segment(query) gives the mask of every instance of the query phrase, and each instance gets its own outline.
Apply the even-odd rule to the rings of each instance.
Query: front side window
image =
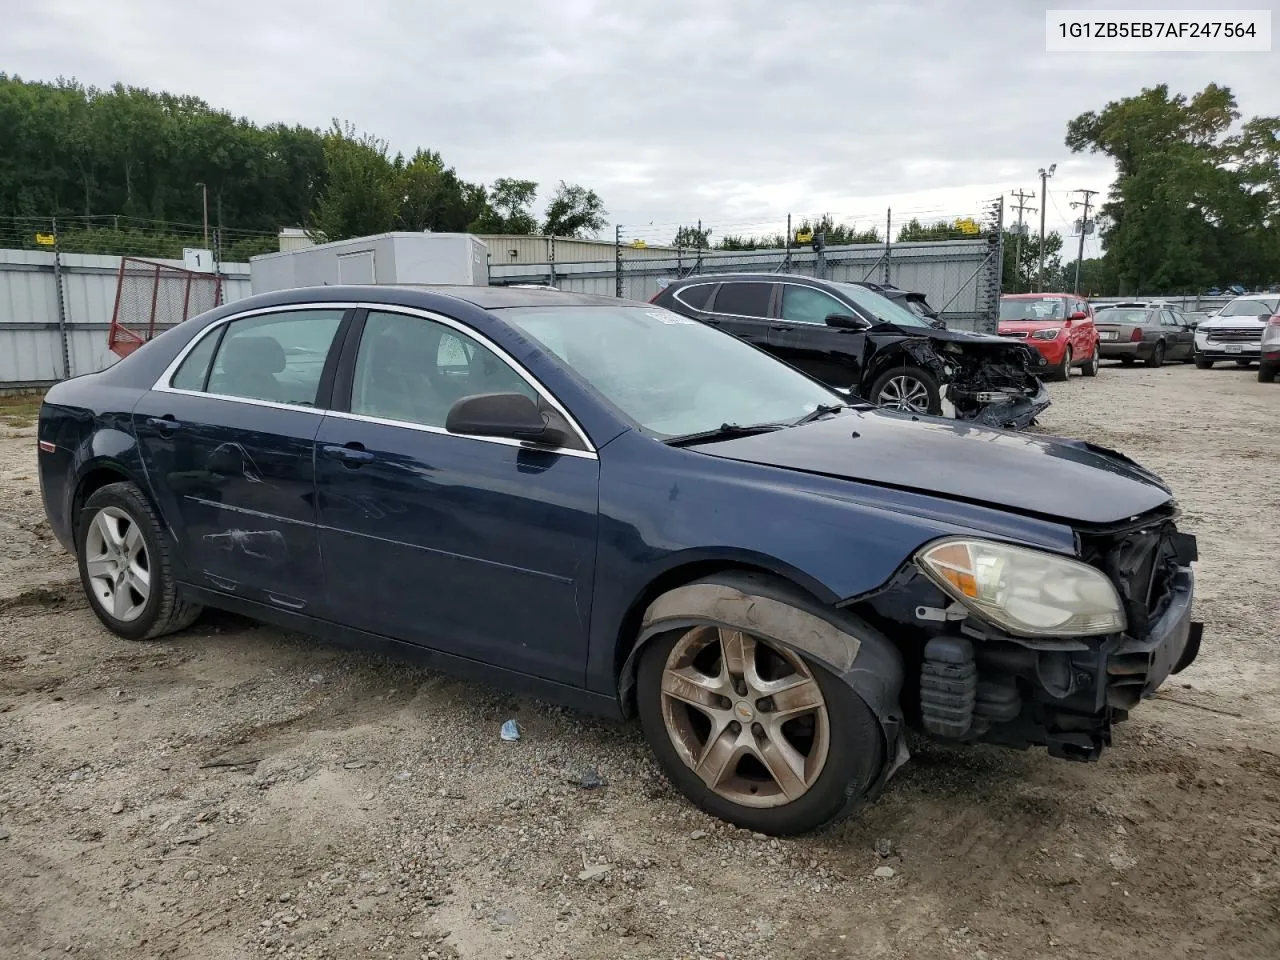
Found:
[[[205,335],[186,357],[171,381],[171,385],[180,389],[205,391],[223,396],[310,406],[315,404],[324,366],[344,312],[340,309],[316,309],[262,314],[235,320]]]
[[[834,314],[849,315],[850,309],[829,295],[813,288],[788,283],[783,285],[782,308],[781,315],[782,319],[795,322],[817,324],[824,324],[827,316]]]
[[[772,284],[759,282],[733,282],[723,284],[716,296],[714,311],[718,313],[749,317],[767,318]]]
[[[620,413],[643,430],[664,439],[715,429],[724,424],[749,425],[790,422],[822,405],[839,404],[848,400],[736,337],[659,307],[581,306],[508,308],[494,312],[542,345]]]
[[[537,402],[539,398],[535,389],[495,353],[471,337],[444,324],[423,317],[389,312],[371,312],[367,317],[356,358],[350,407],[351,413],[442,428],[452,405],[464,396],[487,393],[520,393]]]

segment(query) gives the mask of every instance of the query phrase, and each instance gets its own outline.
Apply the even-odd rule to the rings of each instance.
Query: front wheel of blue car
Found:
[[[789,649],[729,626],[701,625],[654,639],[643,652],[637,676],[638,709],[645,735],[671,781],[704,811],[743,828],[778,835],[803,833],[838,819],[857,807],[880,773],[883,762],[882,735],[873,713],[852,689],[818,665]]]

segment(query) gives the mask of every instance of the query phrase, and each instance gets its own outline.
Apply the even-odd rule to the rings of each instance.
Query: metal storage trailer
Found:
[[[254,293],[324,285],[355,284],[441,284],[488,285],[488,257],[485,242],[469,234],[395,232],[316,245],[311,247],[256,256],[250,259],[251,286]]]

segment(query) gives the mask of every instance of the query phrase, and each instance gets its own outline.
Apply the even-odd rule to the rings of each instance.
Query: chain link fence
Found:
[[[1003,256],[1001,234],[994,233],[962,240],[864,244],[830,247],[820,251],[804,248],[739,251],[709,250],[681,252],[668,259],[627,259],[628,247],[621,246],[621,260],[550,264],[494,265],[489,269],[491,285],[548,284],[564,291],[610,296],[646,302],[673,280],[695,275],[742,273],[799,274],[835,281],[886,283],[924,295],[952,328],[994,332],[998,311]]]

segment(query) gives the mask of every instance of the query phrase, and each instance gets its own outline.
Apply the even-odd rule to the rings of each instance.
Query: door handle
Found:
[[[147,425],[155,429],[163,436],[169,436],[181,428],[182,424],[172,415],[166,415],[162,417],[149,417],[146,421]]]
[[[774,324],[769,326],[771,331],[785,332],[791,329],[789,326],[781,324]]]
[[[708,325],[717,326],[721,325],[721,320],[716,318],[708,318],[702,321],[702,322]]]
[[[352,442],[344,445],[322,445],[321,450],[322,454],[328,458],[339,460],[343,465],[353,469],[357,468],[363,464],[374,460],[374,454],[364,449],[363,445],[358,442]]]

